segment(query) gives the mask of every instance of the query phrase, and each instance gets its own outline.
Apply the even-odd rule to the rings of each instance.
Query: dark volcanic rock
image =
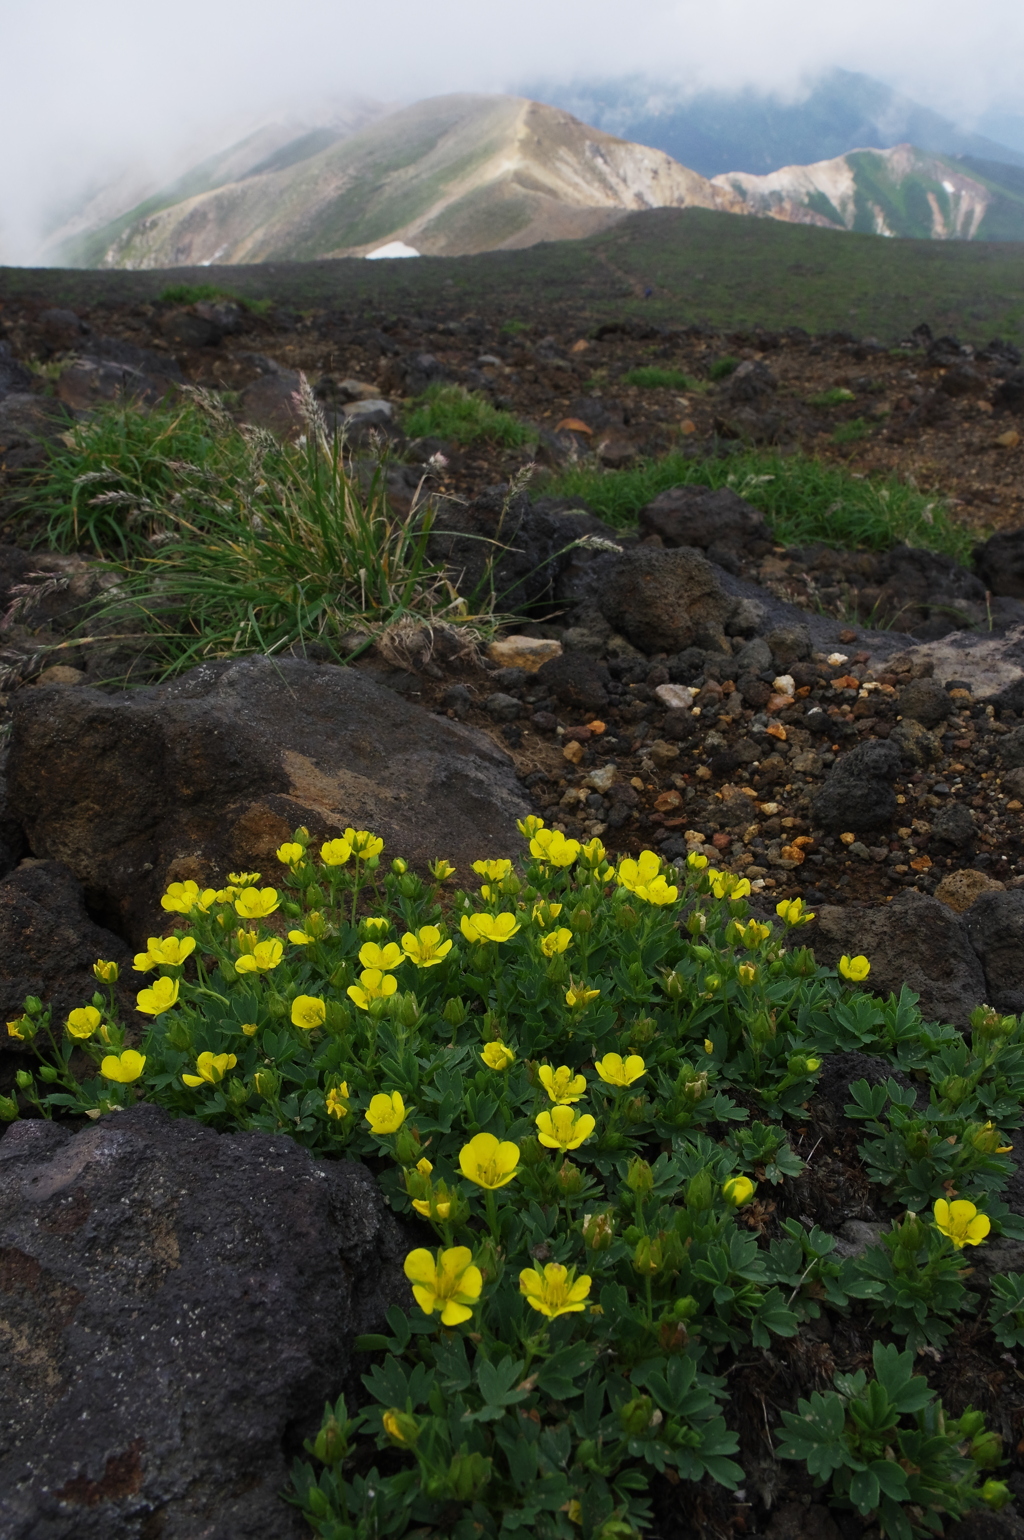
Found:
[[[757,556],[771,550],[772,536],[759,511],[729,488],[712,489],[696,486],[679,486],[664,491],[639,513],[640,536],[658,535],[665,547],[687,546],[706,550],[719,545],[738,554]]]
[[[837,761],[813,803],[813,815],[816,823],[831,833],[849,832],[860,833],[882,828],[889,824],[896,810],[896,796],[890,784],[899,773],[901,760],[898,747],[887,740],[868,740],[852,749]]]
[[[643,545],[623,553],[607,571],[597,602],[606,619],[641,651],[650,654],[662,652],[673,654],[695,644],[725,651],[724,626],[734,603],[724,592],[709,561],[694,548],[667,549]]]
[[[1018,768],[1024,766],[1024,725],[1014,729],[999,741],[998,748],[1002,764],[1009,769]]]
[[[966,1027],[971,1011],[986,1000],[986,985],[982,967],[970,943],[964,919],[937,899],[909,890],[898,895],[891,904],[878,908],[821,906],[816,912],[816,920],[801,933],[802,942],[812,947],[819,961],[834,967],[841,955],[866,955],[872,965],[867,987],[878,995],[898,994],[904,984],[920,996],[920,1007],[925,1018]]]
[[[281,1499],[291,1458],[318,1427],[322,1406],[351,1380],[354,1335],[378,1327],[389,1304],[407,1302],[401,1234],[366,1168],[347,1161],[318,1162],[286,1136],[224,1135],[141,1104],[74,1134],[44,1120],[16,1122],[0,1142],[0,1319],[8,1347],[0,1359],[2,1451],[0,1455],[0,1532],[9,1540],[200,1540],[298,1540],[308,1532],[300,1516]]]
[[[0,1023],[20,1015],[27,995],[35,995],[52,1007],[54,1023],[63,1023],[69,1010],[88,1002],[98,986],[91,967],[99,959],[117,962],[124,976],[133,959],[125,942],[95,922],[86,910],[82,886],[60,861],[24,861],[0,883]],[[6,1049],[21,1051],[21,1044],[5,1035],[1,1045]],[[124,998],[127,1007],[135,1005],[130,992]]]
[[[940,681],[932,678],[914,679],[901,690],[899,696],[899,710],[902,715],[913,719],[927,729],[934,728],[951,715],[954,709],[954,703]]]
[[[262,428],[282,438],[298,435],[305,427],[297,400],[301,379],[297,372],[280,367],[268,360],[268,370],[244,388],[239,399],[239,416],[243,422]]]
[[[1024,599],[1024,529],[998,533],[974,549],[973,556],[975,570],[987,589],[994,595]]]
[[[964,915],[968,937],[981,962],[988,987],[987,1002],[1004,1013],[1024,1014],[1024,891],[1018,889],[1004,892],[995,891],[982,894]]]
[[[53,438],[68,425],[69,417],[65,409],[51,399],[27,393],[14,393],[0,398],[0,470],[12,471],[41,464],[46,456],[43,441]]]
[[[0,343],[0,398],[14,393],[23,394],[29,392],[33,382],[31,373],[11,355],[8,343]]]
[[[84,687],[71,691],[47,686],[14,696],[15,718],[8,771],[10,803],[35,854],[63,860],[90,891],[91,901],[121,933],[144,941],[165,882],[190,878],[204,884],[239,866],[262,870],[272,881],[275,848],[300,824],[331,835],[348,825],[371,828],[384,837],[388,852],[421,863],[441,854],[463,867],[485,855],[503,855],[517,843],[515,821],[527,812],[508,756],[481,732],[427,712],[350,668],[258,656],[231,663],[205,664],[169,684],[115,696]]]
[[[567,706],[593,711],[603,708],[608,702],[607,685],[610,677],[608,670],[582,652],[567,652],[548,660],[536,672],[536,679],[554,693],[561,702]]]

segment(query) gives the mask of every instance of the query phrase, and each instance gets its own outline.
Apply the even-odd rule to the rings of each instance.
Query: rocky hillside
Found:
[[[788,166],[764,176],[733,172],[714,178],[715,184],[745,200],[746,212],[793,222],[806,223],[872,234],[933,239],[1024,239],[1024,173],[1015,167],[985,161],[928,154],[907,143],[886,150],[862,149],[810,165]]]
[[[513,96],[455,95],[430,99],[390,115],[347,139],[307,133],[253,166],[245,156],[229,180],[222,177],[220,163],[232,165],[232,153],[220,158],[216,176],[186,178],[175,196],[151,200],[119,220],[61,249],[62,264],[137,269],[361,256],[397,239],[426,255],[458,255],[586,235],[634,209],[695,206],[742,213],[742,200],[728,188],[715,186],[662,153],[592,130],[565,112]]]

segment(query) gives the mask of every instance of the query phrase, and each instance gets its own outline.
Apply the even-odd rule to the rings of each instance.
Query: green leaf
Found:
[[[523,1389],[513,1389],[522,1374],[525,1362],[520,1359],[506,1358],[497,1363],[482,1358],[477,1361],[476,1376],[477,1382],[488,1409],[500,1411],[523,1400],[531,1392]]]
[[[595,1349],[585,1344],[571,1344],[554,1352],[537,1373],[537,1382],[541,1390],[554,1399],[564,1400],[578,1393],[573,1382],[592,1366],[596,1354]]]

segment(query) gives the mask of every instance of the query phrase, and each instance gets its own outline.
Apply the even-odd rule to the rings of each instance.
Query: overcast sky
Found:
[[[0,0],[3,78],[0,88],[0,260],[27,261],[42,223],[117,172],[164,177],[228,141],[225,137],[283,107],[355,95],[399,103],[452,90],[506,90],[523,80],[607,77],[638,71],[694,86],[767,88],[791,97],[815,74],[836,65],[874,75],[952,118],[970,124],[991,108],[1024,115],[1024,3],[1013,0],[862,0],[840,5],[814,0],[425,0],[176,0],[172,5],[139,4],[139,0]]]

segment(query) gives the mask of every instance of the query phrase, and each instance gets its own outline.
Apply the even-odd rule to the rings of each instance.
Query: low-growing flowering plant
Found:
[[[222,1130],[284,1131],[317,1153],[372,1160],[387,1198],[424,1239],[405,1256],[406,1306],[388,1311],[389,1334],[361,1340],[378,1357],[364,1379],[368,1400],[352,1417],[340,1398],[296,1468],[294,1497],[323,1540],[443,1534],[457,1540],[631,1540],[650,1522],[649,1475],[737,1487],[739,1438],[728,1422],[729,1370],[828,1310],[872,1312],[911,1347],[940,1342],[965,1298],[963,1251],[1013,1223],[997,1193],[1009,1170],[1004,1130],[1019,1124],[1024,1055],[1018,1023],[982,1010],[970,1037],[922,1021],[909,994],[884,1002],[849,989],[868,974],[868,959],[843,957],[836,974],[793,943],[810,915],[799,899],[779,902],[776,926],[749,914],[750,882],[693,854],[680,872],[648,850],[613,864],[597,838],[583,845],[531,816],[522,823],[528,859],[481,859],[454,889],[455,867],[439,858],[421,879],[400,858],[383,865],[383,840],[356,828],[317,843],[303,828],[278,847],[276,873],[231,872],[223,889],[176,881],[162,898],[169,929],[137,956],[136,1017],[123,1023],[115,1010],[116,965],[96,961],[97,993],[57,1024],[37,999],[6,1030],[40,1056],[38,1071],[19,1070],[17,1093],[36,1113],[105,1115],[144,1097]],[[997,1500],[990,1449],[971,1422],[969,1452],[934,1451],[916,1476],[891,1470],[890,1446],[915,1459],[916,1440],[940,1421],[901,1357],[876,1359],[876,1383],[851,1375],[783,1430],[782,1455],[803,1459],[836,1497],[905,1540],[921,1511],[958,1513]],[[774,1214],[776,1193],[804,1169],[790,1142],[831,1052],[879,1055],[891,1069],[888,1080],[854,1082],[847,1114],[867,1125],[863,1156],[873,1180],[908,1212],[862,1261],[836,1260],[830,1235]],[[1024,1338],[1024,1288],[1007,1283],[998,1322],[1006,1341]],[[864,1406],[883,1452],[862,1463]],[[371,1465],[367,1442],[387,1453],[384,1473]],[[0,1098],[0,1118],[19,1115],[16,1096]],[[906,1076],[932,1086],[924,1108]]]

